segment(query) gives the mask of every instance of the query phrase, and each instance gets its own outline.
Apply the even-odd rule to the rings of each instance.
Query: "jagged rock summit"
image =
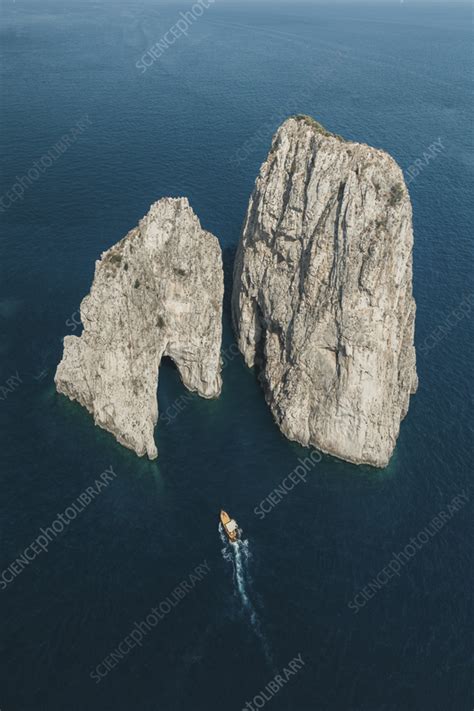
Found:
[[[222,329],[223,273],[221,250],[217,238],[203,230],[187,199],[164,198],[152,205],[149,212],[127,236],[104,253],[96,264],[92,289],[81,303],[81,318],[85,329],[80,337],[68,336],[64,339],[64,353],[55,376],[57,390],[86,407],[93,416],[96,424],[113,434],[120,443],[133,450],[140,456],[147,454],[151,460],[157,457],[153,433],[158,418],[157,387],[159,366],[163,356],[168,356],[175,362],[185,386],[205,398],[216,398],[221,392],[220,357]]]
[[[395,446],[402,418],[407,414],[410,396],[417,388],[414,342],[415,305],[412,293],[412,255],[413,241],[411,204],[401,169],[386,152],[333,135],[310,117],[300,116],[288,119],[276,133],[269,156],[261,168],[248,209],[234,269],[233,318],[239,346],[248,366],[256,365],[275,420],[286,437],[348,461],[386,467]]]

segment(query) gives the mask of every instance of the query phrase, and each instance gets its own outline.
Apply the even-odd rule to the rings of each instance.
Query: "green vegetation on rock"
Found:
[[[311,116],[302,114],[299,114],[292,117],[294,120],[303,122],[315,130],[319,133],[326,137],[332,137],[342,141],[346,141],[342,136],[333,133],[324,128],[324,126],[317,121]]]
[[[400,202],[404,194],[403,185],[399,182],[392,186],[391,191],[390,204],[393,208]]]

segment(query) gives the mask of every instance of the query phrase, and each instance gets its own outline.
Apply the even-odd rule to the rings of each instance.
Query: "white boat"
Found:
[[[224,530],[230,542],[236,542],[239,538],[239,530],[237,522],[228,515],[228,513],[221,509],[220,516],[220,520],[222,524]]]

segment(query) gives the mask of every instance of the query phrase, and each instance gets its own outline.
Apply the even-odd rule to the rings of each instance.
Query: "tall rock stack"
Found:
[[[80,337],[68,336],[64,339],[64,354],[55,376],[57,390],[86,407],[97,425],[112,433],[120,443],[133,450],[140,456],[147,454],[151,460],[157,457],[153,433],[158,417],[157,393],[158,373],[162,356],[168,356],[175,362],[185,386],[205,398],[216,398],[221,391],[220,356],[222,329],[223,276],[221,251],[217,238],[203,230],[187,199],[165,198],[152,205],[149,212],[127,236],[104,253],[96,265],[92,288],[81,304],[81,318],[85,329]]]
[[[233,318],[239,346],[248,366],[256,366],[272,413],[282,432],[290,439],[314,447],[348,461],[383,467],[388,463],[396,443],[402,419],[406,416],[411,395],[417,388],[414,341],[415,304],[412,293],[412,255],[413,241],[411,204],[401,169],[387,153],[369,146],[351,142],[329,133],[312,118],[300,116],[287,120],[276,133],[269,156],[261,168],[248,209],[235,264],[233,299]]]

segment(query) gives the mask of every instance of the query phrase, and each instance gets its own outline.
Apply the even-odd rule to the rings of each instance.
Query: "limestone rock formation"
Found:
[[[256,366],[275,420],[287,438],[314,447],[348,461],[383,467],[388,463],[398,437],[401,419],[407,414],[410,396],[417,388],[414,342],[415,303],[412,294],[412,253],[413,241],[411,204],[401,169],[386,152],[348,141],[329,133],[310,117],[299,116],[287,120],[276,133],[267,161],[262,165],[248,209],[234,269],[233,318],[239,346],[248,366]]]
[[[92,289],[81,303],[81,318],[85,329],[80,337],[68,336],[64,339],[64,354],[55,376],[57,390],[86,407],[93,416],[96,424],[113,434],[119,442],[142,456],[146,453],[151,460],[157,457],[153,433],[158,418],[157,387],[159,366],[163,356],[168,356],[175,362],[185,387],[206,398],[218,397],[221,389],[220,358],[222,326],[223,274],[221,250],[217,238],[203,230],[187,199],[165,198],[152,205],[149,212],[127,236],[104,253],[96,264]]]

